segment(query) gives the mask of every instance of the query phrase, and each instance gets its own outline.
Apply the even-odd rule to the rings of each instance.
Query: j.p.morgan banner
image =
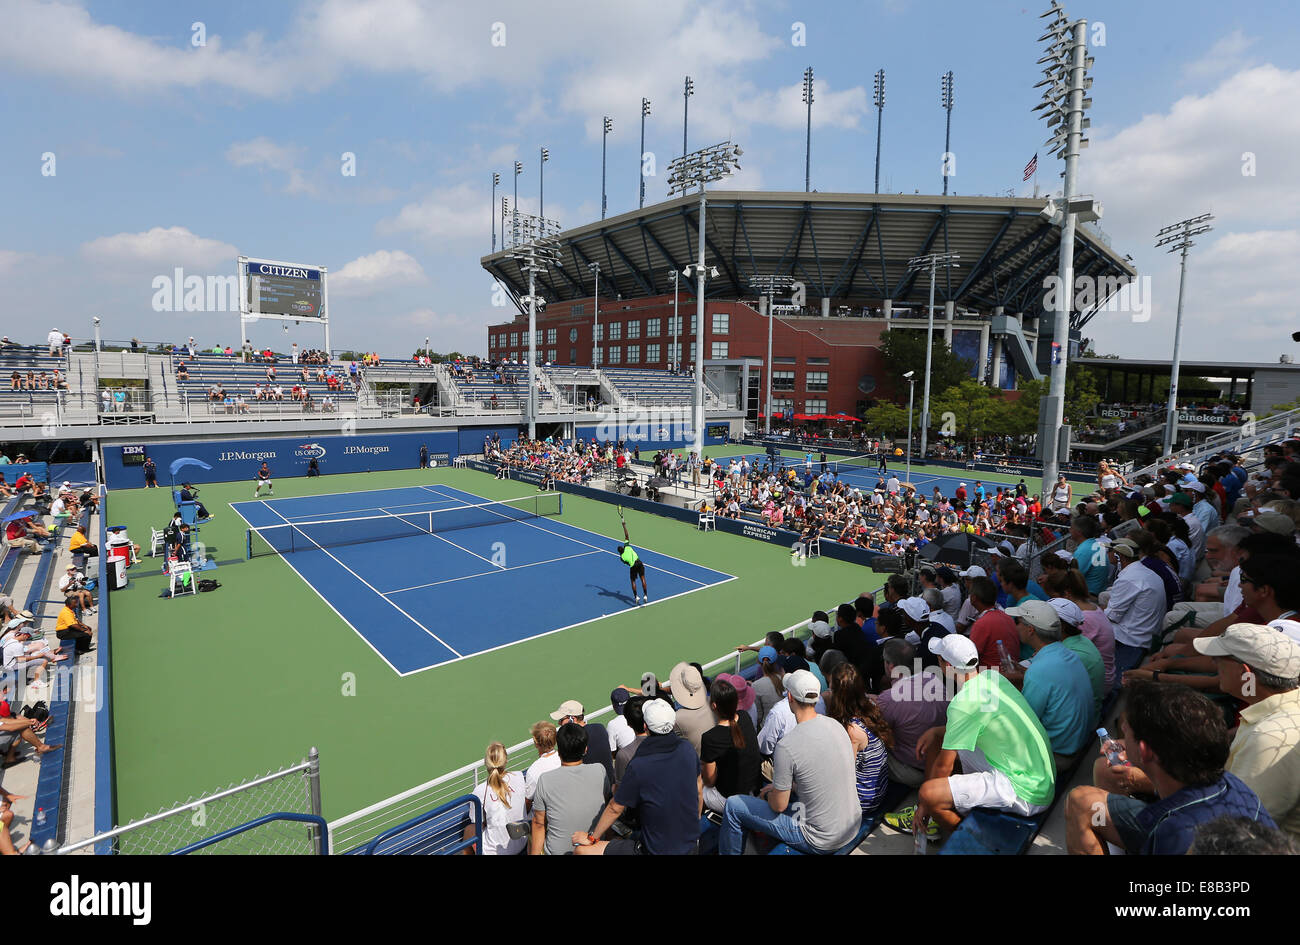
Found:
[[[388,433],[323,436],[309,433],[294,437],[151,444],[145,446],[146,455],[154,460],[162,486],[170,482],[169,468],[175,460],[188,457],[209,465],[210,471],[192,463],[177,472],[175,481],[210,482],[252,480],[263,461],[267,463],[274,478],[305,476],[313,459],[322,475],[411,468],[419,468],[420,446],[427,446],[431,457],[440,467],[459,454],[456,430],[424,433]],[[141,466],[123,463],[123,446],[104,447],[105,471],[108,488],[132,488],[145,485]]]

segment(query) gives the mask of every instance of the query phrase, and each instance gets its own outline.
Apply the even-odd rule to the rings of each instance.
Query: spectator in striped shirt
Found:
[[[844,726],[854,749],[856,792],[864,817],[873,816],[883,801],[889,786],[889,752],[893,747],[893,734],[879,707],[868,696],[862,677],[852,664],[846,662],[834,671],[826,698],[827,714]]]

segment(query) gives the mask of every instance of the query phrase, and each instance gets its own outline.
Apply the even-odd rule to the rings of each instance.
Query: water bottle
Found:
[[[43,808],[39,808],[36,815],[35,822],[36,826],[40,827],[46,825],[46,817]]]
[[[1004,643],[1001,639],[997,639],[996,643],[1000,659],[1000,669],[1004,675],[1016,672],[1017,665],[1008,652]]]
[[[1106,757],[1108,763],[1112,766],[1126,766],[1130,763],[1122,757],[1123,750],[1120,746],[1110,735],[1107,729],[1103,727],[1096,730],[1101,743],[1102,750]]]

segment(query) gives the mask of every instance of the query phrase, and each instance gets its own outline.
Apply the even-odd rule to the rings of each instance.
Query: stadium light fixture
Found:
[[[689,75],[685,77],[684,84],[683,143],[682,155],[684,158],[687,153],[689,97],[694,94],[694,82]]]
[[[639,208],[643,208],[645,196],[645,173],[644,169],[645,155],[645,119],[650,116],[651,112],[650,108],[651,104],[648,98],[643,97],[641,101],[641,145],[639,159]]]
[[[703,456],[704,420],[703,364],[704,360],[704,347],[707,335],[704,305],[706,270],[705,256],[706,238],[706,188],[708,184],[724,178],[740,168],[739,159],[744,151],[737,145],[728,141],[685,154],[670,163],[668,170],[668,194],[683,194],[692,187],[699,187],[699,204],[698,261],[693,268],[698,282],[694,409],[693,413],[694,433],[694,449],[697,459]],[[711,274],[717,276],[717,267],[707,267]]]
[[[908,371],[903,376],[909,383],[908,429],[907,442],[907,450],[905,480],[910,483],[910,468],[912,441],[912,425],[915,381],[914,371]]]
[[[490,215],[492,218],[492,252],[495,253],[496,249],[496,221],[495,217],[496,199],[496,190],[500,183],[500,176],[498,172],[493,172],[492,177],[492,198],[490,208]]]
[[[776,289],[789,288],[793,282],[792,277],[780,275],[755,275],[750,278],[749,285],[760,291],[760,296],[767,299],[766,312],[768,324],[767,341],[767,355],[764,367],[766,391],[764,417],[764,432],[769,434],[772,410],[772,360],[774,316],[773,307]]]
[[[606,199],[606,170],[607,138],[613,127],[613,123],[610,117],[604,116],[602,126],[602,183],[601,218],[604,219],[606,215],[607,200]]]
[[[539,217],[544,218],[544,166],[549,160],[549,150],[542,146],[539,151]]]
[[[1215,217],[1210,213],[1204,213],[1163,228],[1156,233],[1155,248],[1168,247],[1168,253],[1181,252],[1180,279],[1173,351],[1171,363],[1171,376],[1164,441],[1164,456],[1172,455],[1177,436],[1178,422],[1177,398],[1181,363],[1181,338],[1184,292],[1186,279],[1188,251],[1194,243],[1194,237],[1212,231],[1210,223]]]
[[[597,357],[597,347],[599,340],[599,282],[601,266],[598,261],[587,263],[587,268],[593,273],[594,281],[594,312],[592,354],[592,363],[593,369],[598,369],[599,365]]]
[[[554,266],[562,266],[562,255],[558,238],[559,224],[539,216],[519,213],[516,209],[511,257],[518,262],[521,272],[528,272],[529,293],[522,301],[527,302],[529,319],[528,342],[528,432],[530,440],[536,438],[537,396],[536,372],[537,356],[537,341],[536,318],[538,310],[545,305],[545,300],[539,297],[536,290],[536,275]]]
[[[881,144],[881,133],[883,118],[883,110],[885,102],[885,71],[881,69],[875,73],[873,88],[873,103],[877,109],[877,134],[875,164],[875,193],[880,194],[880,166]]]
[[[513,219],[512,232],[512,241],[514,238],[514,231],[518,229],[518,179],[523,169],[523,164],[519,161],[514,161],[514,192],[513,211],[515,215]]]
[[[1093,102],[1083,94],[1091,83],[1086,73],[1094,61],[1087,54],[1087,20],[1068,21],[1063,4],[1054,0],[1040,18],[1051,20],[1040,42],[1050,42],[1039,61],[1046,77],[1033,87],[1043,88],[1042,101],[1033,109],[1053,133],[1046,143],[1049,153],[1060,156],[1065,162],[1062,198],[1052,201],[1040,212],[1049,225],[1061,227],[1057,283],[1066,289],[1057,292],[1052,332],[1053,350],[1060,354],[1051,360],[1049,392],[1040,409],[1038,436],[1043,469],[1042,494],[1048,497],[1057,477],[1063,445],[1069,443],[1069,429],[1064,423],[1065,384],[1069,349],[1069,316],[1072,302],[1070,289],[1074,284],[1074,245],[1076,225],[1080,217],[1094,219],[1100,217],[1100,206],[1089,199],[1085,205],[1075,196],[1080,152],[1089,144],[1083,133],[1091,124],[1084,114]]]
[[[952,110],[954,105],[954,73],[950,70],[941,77],[941,106],[946,110],[946,125],[944,158],[943,191],[944,196],[948,195],[949,175],[949,169],[948,158],[951,153],[950,140]]]
[[[810,66],[805,69],[803,79],[802,101],[807,105],[805,179],[805,192],[810,191],[810,156],[811,134],[811,111],[814,98],[814,69]]]
[[[941,265],[948,269],[952,268],[960,258],[958,254],[944,253],[935,253],[911,258],[908,263],[908,273],[917,273],[928,269],[930,277],[926,357],[921,425],[921,459],[925,458],[928,442],[928,435],[934,318],[935,277],[937,267]]]

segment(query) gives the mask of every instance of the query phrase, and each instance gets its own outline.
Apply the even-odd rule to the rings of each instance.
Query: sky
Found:
[[[1043,191],[1059,187],[1060,162],[1043,147],[1050,131],[1035,115],[1045,4],[905,0],[606,3],[329,0],[311,3],[5,1],[0,44],[0,112],[9,146],[0,150],[0,330],[16,339],[39,342],[52,326],[84,339],[98,314],[105,338],[238,343],[237,312],[158,310],[156,279],[233,275],[239,254],[328,267],[332,345],[406,357],[429,336],[433,349],[485,353],[487,325],[509,319],[514,309],[493,307],[492,282],[478,262],[491,249],[491,172],[513,198],[512,162],[520,160],[519,207],[538,212],[538,148],[547,147],[545,215],[568,228],[600,217],[601,119],[608,114],[608,214],[637,206],[640,102],[652,100],[645,141],[658,172],[647,180],[647,204],[665,197],[664,168],[681,150],[683,76],[693,77],[688,140],[692,149],[730,138],[744,147],[743,171],[716,189],[799,190],[804,177],[803,69],[814,67],[811,186],[821,191],[872,191],[876,121],[871,78],[885,69],[882,191],[940,193],[944,127],[939,76],[955,72],[951,192],[1032,195],[1021,171],[1036,152]],[[1080,162],[1081,188],[1103,203],[1101,228],[1144,278],[1149,305],[1099,314],[1085,332],[1100,353],[1169,358],[1178,293],[1178,260],[1152,244],[1160,227],[1208,211],[1216,220],[1191,250],[1184,310],[1183,357],[1270,361],[1300,348],[1289,339],[1300,323],[1291,285],[1300,246],[1300,109],[1300,7],[1291,2],[1070,2],[1066,14],[1088,20],[1094,63],[1089,145]],[[252,330],[258,344],[319,346],[319,326],[261,323]]]

